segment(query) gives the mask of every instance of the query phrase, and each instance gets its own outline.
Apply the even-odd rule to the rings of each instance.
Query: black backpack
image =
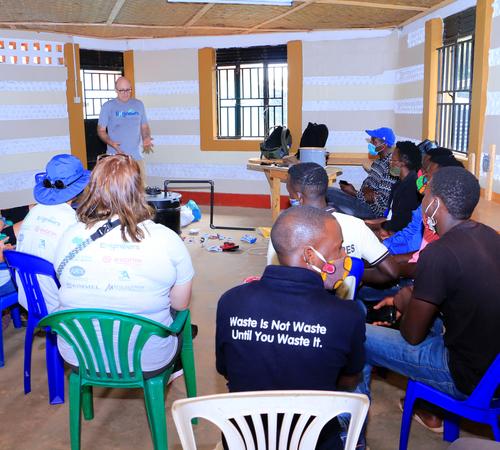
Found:
[[[326,144],[328,138],[329,132],[328,127],[324,124],[318,124],[309,122],[307,126],[302,135],[299,148],[306,147],[311,147],[324,148]]]
[[[292,143],[292,139],[290,131],[286,126],[276,126],[265,140],[260,144],[261,158],[274,159],[281,159],[289,154],[289,148]]]

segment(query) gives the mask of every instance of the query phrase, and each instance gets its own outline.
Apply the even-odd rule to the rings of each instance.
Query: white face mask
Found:
[[[436,233],[436,226],[437,222],[436,221],[435,216],[440,206],[439,199],[434,199],[427,207],[424,213],[426,217],[426,223],[431,232]],[[430,207],[434,202],[435,201],[437,202],[437,206],[431,216],[428,216],[427,213]]]

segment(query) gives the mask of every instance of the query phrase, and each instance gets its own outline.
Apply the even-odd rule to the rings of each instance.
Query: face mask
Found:
[[[369,143],[368,144],[368,151],[370,155],[374,156],[378,155],[378,154],[381,150],[376,151],[378,147],[371,143],[371,142]]]
[[[434,203],[434,200],[428,205],[424,213],[424,215],[426,218],[426,223],[428,227],[431,232],[436,233],[436,226],[437,222],[436,221],[435,216],[440,206],[439,199],[437,199],[437,206],[435,210],[432,214],[431,216],[427,216],[427,212],[432,204]]]
[[[390,170],[390,175],[397,178],[399,177],[401,172],[401,168],[398,166],[391,166],[389,172]]]
[[[322,254],[312,247],[310,247],[324,264],[321,269],[316,266],[306,262],[312,269],[321,275],[326,290],[334,290],[338,288],[349,274],[352,266],[352,262],[351,257],[347,256],[334,260],[327,261]]]
[[[300,206],[300,204],[301,204],[299,199],[289,197],[289,202],[292,207],[296,206]]]

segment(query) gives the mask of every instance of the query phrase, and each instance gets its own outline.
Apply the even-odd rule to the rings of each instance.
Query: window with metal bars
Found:
[[[436,127],[436,138],[441,146],[467,154],[468,146],[472,89],[474,46],[475,8],[469,9],[444,19],[444,27],[443,46],[438,49],[438,93]]]
[[[287,125],[287,84],[288,80],[287,57],[286,45],[282,46],[269,46],[242,48],[218,49],[216,53],[217,97],[217,137],[221,139],[261,138],[267,135],[272,128],[279,125]]]

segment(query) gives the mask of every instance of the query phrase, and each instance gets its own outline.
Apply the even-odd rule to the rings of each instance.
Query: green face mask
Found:
[[[391,166],[390,169],[390,175],[392,175],[394,177],[399,177],[401,172],[401,168],[398,166]]]

